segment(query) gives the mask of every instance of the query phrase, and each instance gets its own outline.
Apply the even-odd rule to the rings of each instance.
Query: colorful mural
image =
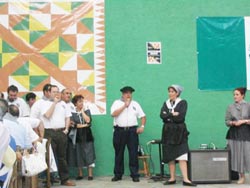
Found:
[[[42,95],[42,88],[44,84],[49,83],[55,84],[61,89],[66,88],[70,88],[74,94],[82,94],[85,98],[87,104],[91,110],[92,114],[106,114],[106,108],[105,62],[104,7],[104,0],[71,0],[65,1],[41,0],[9,1],[0,1],[0,73],[1,77],[0,82],[0,91],[6,91],[7,87],[12,84],[16,85],[19,89],[20,97],[31,90],[40,96]]]

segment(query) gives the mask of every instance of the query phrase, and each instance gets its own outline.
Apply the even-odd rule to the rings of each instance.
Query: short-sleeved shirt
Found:
[[[145,114],[142,109],[138,102],[132,100],[129,106],[122,111],[117,117],[114,117],[114,121],[113,122],[114,126],[125,127],[135,126],[138,125],[138,118],[141,118],[145,116]],[[111,114],[116,110],[124,106],[124,102],[123,101],[119,99],[120,100],[115,100],[111,107]]]
[[[41,119],[44,125],[44,127],[45,129],[50,128],[52,128],[50,122],[50,120],[46,118],[45,117],[44,115],[51,106],[53,102],[48,100],[42,99],[40,99],[36,101],[31,108],[31,117]]]
[[[54,128],[64,128],[66,124],[65,123],[65,119],[70,117],[71,115],[71,110],[69,106],[63,101],[61,101],[57,103],[55,107],[54,111],[50,119],[50,123],[53,129]],[[53,103],[52,101],[51,105]]]
[[[22,125],[25,128],[29,138],[28,139],[32,142],[36,141],[40,138],[39,137],[35,131],[33,130],[32,125],[31,123],[33,123],[29,120],[33,120],[32,119],[39,123],[41,121],[39,120],[34,118],[26,117],[19,117],[17,120],[21,126]]]
[[[38,127],[41,121],[40,119],[31,117],[19,117],[18,120],[19,123],[23,123],[27,124],[33,129]]]
[[[27,132],[25,128],[16,121],[12,121],[8,119],[3,119],[3,123],[4,125],[8,130],[10,134],[14,139],[16,143],[16,145],[21,147],[23,149],[31,148],[32,146],[31,140],[27,139],[29,138]]]

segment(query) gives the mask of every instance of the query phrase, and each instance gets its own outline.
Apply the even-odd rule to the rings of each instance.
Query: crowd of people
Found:
[[[32,92],[25,95],[26,101],[18,96],[18,88],[12,85],[7,88],[6,100],[1,92],[0,105],[0,170],[5,166],[10,165],[4,163],[5,154],[9,147],[15,152],[15,160],[21,160],[24,150],[32,150],[37,142],[43,142],[43,139],[51,139],[51,144],[56,161],[61,185],[70,186],[75,186],[75,182],[69,180],[69,168],[74,168],[77,175],[75,179],[79,180],[83,179],[83,169],[86,169],[88,176],[87,180],[93,180],[93,169],[95,166],[95,157],[94,137],[91,130],[92,122],[91,112],[84,104],[84,96],[77,94],[73,96],[71,90],[66,88],[59,92],[58,86],[50,84],[45,84],[43,88],[43,95],[40,99],[36,100],[36,95]],[[110,112],[113,119],[113,145],[115,153],[114,162],[114,177],[110,180],[114,182],[122,180],[124,173],[124,152],[126,147],[128,148],[130,176],[133,182],[139,182],[139,167],[138,156],[139,134],[144,132],[146,121],[146,116],[142,108],[138,102],[133,100],[132,93],[136,90],[128,85],[120,89],[122,94],[120,99],[115,100],[112,105]],[[188,107],[188,102],[180,97],[183,89],[180,85],[170,85],[168,88],[168,95],[167,99],[163,104],[160,111],[160,117],[163,123],[162,134],[162,140],[163,157],[162,162],[168,164],[170,177],[163,185],[171,185],[176,184],[176,163],[178,163],[182,174],[184,186],[197,186],[188,177],[187,165],[189,148],[188,143],[188,138],[189,132],[185,120]],[[229,128],[226,136],[228,147],[231,152],[231,166],[233,170],[239,173],[240,177],[237,183],[242,184],[245,180],[245,173],[250,171],[250,104],[244,100],[246,88],[236,88],[234,91],[234,103],[228,106],[225,117],[226,124]],[[0,177],[0,185],[3,187],[4,179]]]
[[[5,154],[10,155],[6,152],[12,139],[14,142],[15,160],[21,160],[24,152],[32,152],[38,142],[42,142],[46,139],[50,139],[54,157],[56,162],[59,177],[61,185],[68,186],[75,186],[76,184],[70,178],[70,168],[77,169],[77,175],[76,180],[83,179],[83,170],[87,168],[88,180],[93,180],[93,168],[95,165],[95,159],[94,138],[91,132],[91,115],[90,110],[85,107],[83,101],[84,97],[81,95],[75,95],[72,99],[72,93],[68,88],[64,89],[60,92],[58,86],[50,84],[45,84],[43,88],[43,95],[40,99],[36,100],[36,94],[31,92],[26,94],[25,99],[18,97],[18,89],[16,86],[12,85],[7,88],[7,95],[5,100],[3,92],[1,93],[0,106],[0,135],[4,135],[1,139],[0,171],[6,165],[4,161]],[[3,186],[8,177],[7,173],[4,177],[0,178],[0,182]],[[51,180],[56,183],[56,175],[51,173]],[[75,133],[75,137],[72,137],[72,133]]]

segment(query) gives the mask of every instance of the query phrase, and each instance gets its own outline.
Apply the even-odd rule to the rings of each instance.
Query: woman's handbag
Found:
[[[22,175],[25,176],[33,176],[38,174],[43,171],[47,169],[47,165],[45,160],[45,156],[39,153],[34,153],[32,154],[24,155],[22,158]]]
[[[37,149],[35,153],[29,154],[24,154],[22,157],[22,175],[25,176],[33,176],[38,174],[43,171],[47,169],[47,164],[45,158],[45,152],[46,150],[42,144],[38,142],[37,145]]]

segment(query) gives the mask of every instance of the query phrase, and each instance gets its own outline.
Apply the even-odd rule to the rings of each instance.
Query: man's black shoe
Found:
[[[115,176],[110,180],[113,182],[118,181],[123,179],[120,177]]]
[[[140,181],[138,177],[134,177],[133,179],[132,177],[133,182],[139,182]]]

